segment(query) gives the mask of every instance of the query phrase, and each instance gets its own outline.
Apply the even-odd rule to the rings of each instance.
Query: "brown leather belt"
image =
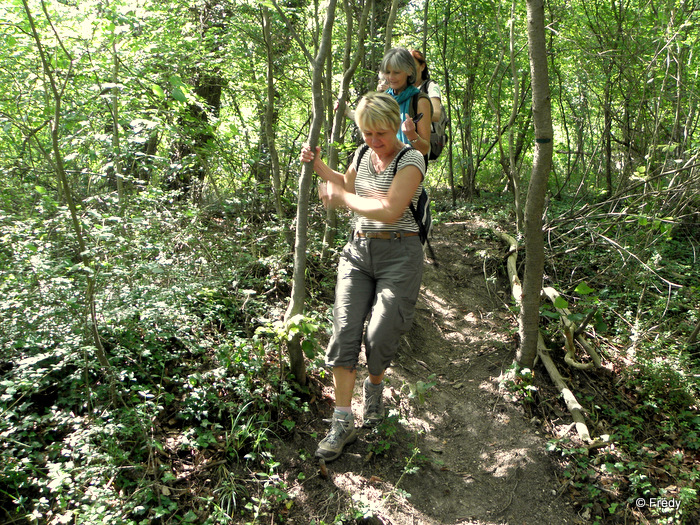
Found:
[[[386,240],[399,239],[405,237],[412,237],[420,235],[418,232],[393,232],[379,231],[377,232],[355,232],[355,238],[380,239]]]

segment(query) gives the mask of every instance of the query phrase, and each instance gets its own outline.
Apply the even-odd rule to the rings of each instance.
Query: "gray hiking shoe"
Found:
[[[363,422],[363,426],[367,428],[371,428],[376,426],[384,419],[384,413],[383,382],[381,388],[373,387],[368,378],[364,380],[363,389],[363,403],[364,409]]]
[[[334,414],[331,423],[331,429],[324,439],[320,442],[317,450],[315,456],[326,461],[330,461],[335,459],[340,456],[345,445],[354,442],[357,437],[357,432],[352,417],[349,419],[343,419],[339,418]]]

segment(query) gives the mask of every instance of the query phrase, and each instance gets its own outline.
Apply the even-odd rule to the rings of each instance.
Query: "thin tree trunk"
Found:
[[[79,257],[87,273],[87,286],[85,299],[89,321],[89,329],[92,336],[97,358],[110,381],[112,400],[116,402],[116,383],[114,377],[113,370],[101,341],[97,324],[95,300],[95,280],[93,264],[83,234],[82,226],[79,220],[76,206],[64,166],[64,160],[59,143],[59,126],[62,109],[62,96],[71,73],[73,62],[72,58],[59,40],[60,47],[69,59],[70,66],[65,75],[66,80],[59,86],[47,58],[32,15],[26,0],[22,0],[32,34],[36,44],[54,103],[51,135],[53,158],[53,166],[56,173],[70,212],[72,223],[78,244]],[[46,19],[50,20],[45,4],[41,3]]]
[[[384,53],[385,53],[392,48],[393,33],[393,29],[395,21],[398,8],[398,0],[393,0],[392,2],[391,9],[387,23],[385,37],[385,44]]]
[[[305,163],[302,167],[299,183],[294,258],[294,265],[291,297],[285,316],[285,323],[290,323],[294,318],[304,312],[306,294],[305,290],[306,254],[308,231],[308,215],[313,167],[312,163]],[[308,143],[312,150],[316,148],[324,119],[324,109],[322,91],[323,74],[326,57],[330,51],[332,31],[337,0],[329,0],[320,43],[316,57],[312,57],[292,27],[284,13],[279,7],[276,0],[272,3],[286,22],[310,63],[312,68],[312,119],[308,139]],[[303,386],[307,381],[306,368],[301,343],[301,333],[288,341],[288,349],[291,371],[297,383]]]
[[[611,81],[608,76],[605,87],[604,104],[604,125],[603,136],[605,156],[605,179],[606,197],[610,198],[613,194],[612,167],[612,113],[610,105],[611,103]]]
[[[448,0],[445,12],[445,17],[443,21],[443,25],[444,29],[443,34],[441,54],[442,61],[444,93],[442,95],[443,99],[442,101],[444,108],[447,112],[448,124],[448,136],[451,140],[453,136],[452,131],[452,117],[450,101],[450,94],[451,90],[450,83],[449,68],[447,62],[448,34],[448,27],[449,27],[452,9],[452,0]],[[453,207],[456,206],[457,193],[455,186],[453,158],[451,142],[448,142],[447,147],[445,151],[448,156],[448,173]],[[471,130],[468,129],[466,135],[469,140]],[[427,16],[427,6],[428,2],[426,0],[426,18]]]
[[[349,0],[343,1],[348,29],[346,37],[344,56],[344,73],[339,90],[337,102],[337,109],[333,117],[333,122],[328,149],[328,165],[333,169],[337,169],[339,162],[338,150],[334,145],[340,142],[341,134],[343,129],[348,98],[349,86],[363,56],[367,24],[371,5],[370,1],[365,2],[357,31],[358,38],[357,43],[353,46],[353,37],[355,33],[353,23],[353,5]],[[326,226],[324,234],[322,260],[326,260],[329,253],[328,249],[331,245],[337,229],[337,211],[329,208],[326,215]],[[354,46],[356,50],[355,54],[351,59],[351,52]]]
[[[687,343],[686,341],[687,346],[691,346],[695,344],[697,341],[698,334],[700,334],[700,321],[699,321],[688,338]]]
[[[520,346],[516,358],[519,365],[525,367],[532,367],[537,353],[540,298],[544,265],[544,244],[542,216],[548,180],[552,162],[553,142],[553,134],[551,114],[551,106],[544,27],[544,13],[543,0],[527,0],[528,43],[532,88],[533,120],[536,140],[532,172],[526,201],[524,229],[526,253],[522,305],[519,320]]]
[[[274,112],[275,97],[276,93],[274,82],[274,55],[272,45],[272,40],[270,26],[270,15],[268,7],[262,7],[263,22],[263,32],[266,48],[267,46],[267,102],[265,116],[265,135],[271,163],[271,171],[274,195],[274,203],[277,216],[279,220],[283,220],[285,216],[281,198],[282,188],[281,182],[279,156],[276,147],[273,123],[275,119]],[[292,243],[291,234],[287,240]]]
[[[117,35],[113,35],[112,46],[113,72],[113,76],[112,81],[113,85],[112,92],[112,124],[113,128],[112,143],[114,159],[113,164],[120,204],[123,205],[125,196],[124,179],[123,175],[120,142],[119,117],[119,90],[117,86],[119,81],[119,59],[116,46]]]
[[[516,160],[515,133],[515,124],[520,104],[518,99],[520,99],[518,73],[515,58],[515,22],[516,0],[513,0],[511,8],[511,19],[509,35],[509,57],[511,68],[511,73],[513,86],[512,97],[513,98],[511,115],[509,120],[508,129],[509,150],[508,175],[510,180],[517,223],[517,230],[522,231],[524,216],[521,200],[521,193],[520,176]]]
[[[429,7],[430,3],[429,0],[425,0],[424,5],[423,22],[422,33],[422,37],[421,52],[425,55],[427,51],[427,39],[428,25]],[[449,16],[450,8],[448,4],[446,11]],[[444,26],[447,27],[447,25]]]

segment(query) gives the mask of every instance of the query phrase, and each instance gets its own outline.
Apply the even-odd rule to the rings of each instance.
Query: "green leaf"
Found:
[[[559,296],[555,299],[554,304],[554,306],[559,309],[564,309],[569,307],[568,303],[563,297]]]
[[[155,95],[161,98],[165,98],[165,93],[163,89],[158,85],[154,83],[151,87],[152,90]]]
[[[171,75],[169,78],[170,83],[175,87],[180,87],[184,85],[184,84],[180,77],[176,75]]]
[[[567,318],[571,321],[575,323],[580,323],[585,319],[585,315],[584,315],[580,313],[572,313],[567,316]]]
[[[306,317],[302,314],[297,314],[295,315],[289,319],[288,324],[289,325],[298,325],[302,323]]]
[[[588,286],[585,282],[581,282],[575,289],[575,292],[581,295],[587,295],[594,292],[594,290]]]
[[[599,333],[603,333],[607,331],[608,329],[608,324],[600,314],[595,315],[595,324],[594,322],[595,330]]]
[[[311,359],[314,357],[315,351],[313,342],[310,340],[306,339],[301,343],[301,347],[303,351],[307,358]]]
[[[560,313],[549,310],[542,310],[541,313],[543,316],[554,319],[559,319],[560,317]]]
[[[40,194],[42,194],[42,195],[47,193],[45,188],[42,186],[37,185],[36,187],[35,185],[35,191]]]
[[[187,98],[179,87],[175,87],[177,88],[174,88],[172,94],[173,98],[179,102],[184,103],[187,101]]]
[[[318,331],[318,325],[312,322],[310,322],[304,321],[306,322],[302,322],[300,326],[303,333],[307,335],[310,335]]]

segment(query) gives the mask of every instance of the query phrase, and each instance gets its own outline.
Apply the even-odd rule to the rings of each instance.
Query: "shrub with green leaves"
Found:
[[[158,191],[134,195],[125,214],[114,199],[87,200],[82,218],[94,258],[95,308],[100,340],[109,358],[109,369],[98,363],[87,322],[85,272],[76,261],[75,247],[66,212],[44,193],[37,191],[35,212],[19,219],[6,210],[0,217],[0,236],[13,248],[0,250],[0,305],[4,329],[0,334],[0,437],[0,505],[10,517],[44,522],[99,523],[144,523],[175,519],[186,523],[198,518],[191,509],[187,515],[173,497],[178,482],[165,457],[224,458],[235,467],[218,472],[217,497],[195,499],[191,505],[196,512],[226,515],[223,508],[262,517],[288,499],[271,450],[270,436],[290,431],[296,413],[307,408],[286,375],[280,340],[255,330],[271,325],[269,291],[286,287],[286,273],[272,243],[239,221],[229,232],[226,224],[211,224],[204,213],[173,205],[172,196]],[[268,476],[261,493],[243,489],[247,477]],[[311,319],[304,322],[309,356],[317,351]],[[220,236],[235,232],[236,242],[222,242]]]

